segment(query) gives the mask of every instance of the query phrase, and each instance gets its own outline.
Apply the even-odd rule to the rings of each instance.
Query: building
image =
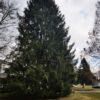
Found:
[[[94,74],[97,78],[99,81],[100,79],[100,70],[95,73]]]
[[[7,74],[5,73],[0,73],[0,79],[3,79],[7,77]]]

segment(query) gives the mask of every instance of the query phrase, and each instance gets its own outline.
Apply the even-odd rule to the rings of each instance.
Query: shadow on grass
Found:
[[[14,96],[6,94],[4,95],[0,95],[0,100],[47,100],[49,99],[47,98],[42,98],[30,96],[20,95],[16,96],[18,95]],[[57,99],[53,97],[48,100],[58,100]]]
[[[26,96],[28,97],[18,96],[11,96],[7,97],[0,97],[0,100],[44,100],[46,99],[42,99],[30,97]]]

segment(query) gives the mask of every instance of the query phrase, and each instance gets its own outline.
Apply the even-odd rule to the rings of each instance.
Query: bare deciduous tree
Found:
[[[16,26],[16,16],[17,8],[15,6],[14,2],[12,2],[9,0],[0,0],[0,52],[4,51],[5,48],[6,50],[6,48],[11,41],[12,35],[9,36],[7,33],[9,32],[9,28],[10,29],[15,26]]]
[[[96,15],[95,22],[94,26],[93,31],[89,33],[89,37],[90,41],[87,42],[89,46],[89,48],[84,50],[93,57],[100,58],[100,2],[98,2],[96,8],[97,6]]]
[[[5,61],[3,61],[3,58],[6,57],[6,53],[10,50],[7,51],[7,50],[11,44],[11,40],[12,41],[14,36],[13,36],[12,32],[17,25],[16,21],[17,23],[17,10],[18,12],[17,6],[16,6],[14,1],[10,0],[0,0],[0,67],[2,63],[5,63]]]

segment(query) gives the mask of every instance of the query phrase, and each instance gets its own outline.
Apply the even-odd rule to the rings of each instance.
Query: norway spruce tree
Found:
[[[74,58],[74,52],[75,51],[71,52],[74,44],[68,46],[69,40],[70,40],[70,36],[68,36],[68,29],[65,28],[64,16],[61,14],[57,6],[53,0],[30,0],[28,3],[28,7],[26,8],[24,12],[24,16],[20,17],[19,21],[19,26],[18,31],[19,29],[18,43],[18,47],[14,57],[7,72],[8,72],[8,77],[11,91],[15,86],[18,93],[31,96],[34,98],[55,98],[59,96],[63,96],[68,95],[71,91],[70,87],[73,82],[74,78],[74,64],[75,64],[73,60]]]

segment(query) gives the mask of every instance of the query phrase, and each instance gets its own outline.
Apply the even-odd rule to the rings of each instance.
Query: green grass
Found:
[[[75,85],[72,89],[75,91],[79,91],[84,90],[85,91],[89,91],[93,90],[92,86],[88,85],[86,85],[83,89],[81,85],[76,85],[76,88]]]
[[[74,93],[67,97],[61,98],[58,100],[100,100],[100,93],[84,93],[84,94],[76,92],[77,93]]]
[[[91,97],[89,97],[85,95],[83,95],[79,93],[73,93],[75,94],[71,94],[71,95],[67,97],[61,98],[58,100],[91,100]]]
[[[95,99],[100,100],[100,93],[84,93],[83,95],[90,97],[95,100]]]
[[[96,92],[98,93],[94,92],[93,93],[91,92],[85,92],[81,93],[78,91],[74,91],[72,94],[67,97],[64,97],[57,100],[100,100],[100,93]],[[6,94],[0,94],[0,100],[8,100],[7,98],[4,98],[8,96],[7,92]],[[86,86],[85,88],[86,90],[90,90],[91,88],[91,86]],[[100,89],[96,89],[94,90],[98,90]],[[81,87],[80,89],[82,89]],[[2,99],[2,98],[3,98],[4,99]],[[11,100],[11,99],[10,98],[10,100]],[[15,100],[15,99],[14,98],[14,100]],[[18,98],[18,100],[19,100],[19,99]]]
[[[82,93],[74,92],[76,93],[72,93],[70,96],[61,98],[57,100],[100,100],[100,93]],[[0,100],[9,100],[7,98],[5,99],[0,98]],[[7,94],[6,94],[2,96],[7,96]]]

